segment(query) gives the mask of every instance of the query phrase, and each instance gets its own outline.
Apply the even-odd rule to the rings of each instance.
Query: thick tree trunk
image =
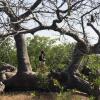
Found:
[[[74,50],[71,65],[70,63],[70,67],[69,65],[67,72],[68,70],[68,82],[69,80],[71,85],[72,83],[72,86],[80,91],[84,92],[90,95],[95,95],[95,92],[93,91],[95,91],[91,85],[90,84],[90,83],[82,79],[80,79],[82,78],[78,75],[77,70],[79,70],[80,63],[84,55],[88,54],[88,51],[86,45],[82,43],[77,43],[77,44]]]
[[[5,81],[4,82],[5,86],[5,90],[7,91],[11,90],[15,91],[26,90],[32,90],[39,89],[38,86],[39,88],[38,84],[39,80],[36,75],[32,73],[32,71],[28,55],[27,50],[24,39],[23,35],[16,35],[15,38],[17,50],[18,66],[18,73],[16,75],[9,79]],[[61,84],[62,85],[63,85],[65,89],[76,89],[82,92],[84,92],[90,95],[98,96],[100,94],[100,90],[99,92],[98,89],[93,88],[89,83],[90,82],[84,81],[86,80],[81,79],[77,72],[78,68],[79,68],[80,62],[84,55],[88,53],[87,50],[87,48],[85,44],[81,43],[77,43],[77,44],[74,50],[72,58],[72,61],[67,70],[68,71],[64,70],[66,71],[59,73],[61,74],[57,73],[58,74],[53,73],[53,74],[51,73],[53,77],[57,79]],[[48,87],[49,89],[53,87],[53,85],[50,87]]]
[[[38,80],[37,76],[31,73],[20,73],[18,74],[17,74],[11,78],[7,80],[6,79],[3,83],[5,84],[5,91],[24,91],[35,90],[37,88],[37,84]]]
[[[24,35],[22,34],[18,34],[20,35],[17,35],[14,37],[16,42],[17,53],[18,67],[18,73],[27,72],[31,72],[32,70],[30,63],[28,54],[27,49],[25,42]]]
[[[68,72],[71,74],[77,73],[75,72],[77,71],[80,64],[80,62],[82,59],[85,53],[87,52],[86,47],[85,45],[81,43],[77,43],[75,47],[74,51],[72,55],[72,60],[68,68]]]
[[[37,90],[41,91],[39,90],[45,91],[58,91],[59,89],[57,90],[57,89],[53,84],[49,86],[49,81],[48,84],[48,88],[45,89],[44,87],[42,88],[41,89],[39,85],[44,83],[39,83],[40,81],[40,77],[39,79],[37,75],[34,71],[33,73],[32,70],[30,63],[28,54],[27,49],[24,38],[24,35],[17,35],[14,37],[15,39],[17,51],[18,67],[18,69],[16,70],[18,70],[16,75],[8,79],[3,81],[3,82],[5,85],[5,91],[24,91],[33,90]]]
[[[65,90],[68,89],[76,89],[80,91],[89,94],[87,95],[91,95],[98,96],[100,93],[100,91],[92,86],[90,84],[88,81],[81,79],[79,72],[78,74],[77,71],[79,68],[80,63],[82,58],[83,58],[84,55],[88,54],[87,48],[85,44],[81,43],[77,43],[73,53],[72,56],[72,60],[69,66],[65,71],[59,72],[51,72],[51,76],[54,78],[55,78],[59,81],[62,86],[64,86]]]
[[[7,80],[4,81],[5,87],[5,89],[6,91],[11,90],[17,90],[15,91],[20,90],[31,90],[36,88],[37,81],[37,77],[36,74],[33,73],[32,70],[30,63],[29,57],[28,55],[27,48],[25,42],[24,35],[20,34],[18,35],[17,35],[14,37],[15,39],[17,51],[17,55],[18,65],[17,74],[11,78]]]

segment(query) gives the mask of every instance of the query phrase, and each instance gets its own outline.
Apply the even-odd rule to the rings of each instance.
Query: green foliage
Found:
[[[54,69],[58,68],[62,69],[68,66],[71,59],[71,55],[73,46],[69,44],[70,45],[62,44],[58,44],[60,45],[56,45],[51,48],[47,53],[47,65],[51,68],[49,69]]]
[[[47,51],[48,45],[50,43],[46,43],[48,42],[48,38],[35,36],[34,37],[33,39],[28,38],[28,52],[30,59],[30,61],[34,70],[36,70],[36,69],[39,65],[39,59],[38,61],[39,54],[42,48],[43,49],[46,51]]]
[[[66,43],[61,44],[57,44],[56,39],[51,39],[48,37],[44,37],[34,36],[34,38],[29,38],[27,39],[28,51],[30,59],[31,64],[34,71],[37,71],[39,67],[39,55],[42,48],[45,52],[46,56],[46,64],[45,68],[47,68],[43,71],[43,74],[45,70],[46,73],[48,70],[55,69],[60,69],[58,68],[62,69],[67,68],[67,67],[69,64],[71,60],[71,57],[74,46],[74,44],[64,44]],[[5,39],[1,39],[0,42],[0,64],[4,63],[8,63],[13,65],[16,66],[17,66],[16,51],[15,47],[13,47],[13,40],[11,38],[7,38]],[[93,74],[98,74],[98,70],[100,74],[100,55],[96,55],[92,54],[94,55],[90,55],[88,56],[86,55],[81,62],[81,63],[85,63],[85,65],[86,65],[92,70]],[[96,85],[100,85],[100,77],[99,77],[100,75],[97,75],[99,76],[94,79],[92,77],[90,78],[91,82],[92,82]],[[86,76],[85,79],[87,79]]]
[[[91,96],[90,95],[89,100],[95,100],[95,97]]]
[[[81,63],[82,63],[89,68],[92,72],[92,74],[88,76],[89,77],[84,76],[84,79],[88,80],[91,84],[92,82],[92,86],[94,83],[94,86],[96,86],[100,85],[100,55],[99,55],[91,54],[93,55],[88,55],[87,57],[87,55],[82,59]]]
[[[74,45],[70,44],[72,45],[68,44],[57,44],[55,39],[51,39],[47,37],[43,37],[36,36],[35,35],[33,39],[29,39],[28,37],[28,43],[27,41],[28,47],[28,51],[30,59],[33,69],[34,70],[36,70],[39,66],[39,55],[42,48],[45,52],[46,56],[46,66],[49,68],[47,69],[52,69],[61,68],[61,69],[65,68],[65,66],[67,67],[71,59],[71,53]]]
[[[39,66],[39,57],[41,49],[43,49],[45,51],[46,55],[46,67],[47,65],[48,69],[52,69],[53,67],[53,69],[60,68],[62,69],[66,67],[65,66],[67,67],[71,59],[71,52],[74,45],[70,44],[72,45],[68,44],[58,44],[56,43],[56,39],[51,39],[48,37],[44,37],[34,36],[34,38],[30,39],[32,38],[27,38],[27,43],[28,51],[30,59],[31,64],[34,71],[36,71]],[[0,63],[2,63],[2,62],[11,64],[15,66],[17,66],[16,51],[15,47],[13,47],[13,40],[10,38],[6,38],[8,39],[2,39],[0,42]]]
[[[93,81],[94,84],[96,85],[100,85],[100,74],[99,76],[100,72],[100,55],[96,55],[92,54],[94,55],[89,56],[88,66],[90,67],[94,75],[96,75],[96,77]]]
[[[38,84],[39,88],[49,89],[49,85],[48,80],[46,75],[39,73],[37,77],[38,77],[38,81],[39,80],[37,84]]]
[[[8,63],[12,65],[17,66],[16,53],[15,49],[12,44],[13,42],[14,41],[10,38],[5,38],[7,39],[1,39],[0,42],[0,64],[4,63]]]
[[[98,69],[100,69],[100,55],[93,55],[95,54],[88,56],[89,58],[88,66],[94,71]]]

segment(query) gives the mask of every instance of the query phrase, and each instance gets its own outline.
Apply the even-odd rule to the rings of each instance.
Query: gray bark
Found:
[[[24,35],[20,35],[22,34],[18,35],[17,35],[14,37],[16,42],[17,55],[18,65],[18,73],[27,72],[33,71],[32,70],[30,63],[29,56],[28,57],[27,47],[25,43]]]

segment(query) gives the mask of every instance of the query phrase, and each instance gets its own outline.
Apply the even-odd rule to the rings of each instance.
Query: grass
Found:
[[[33,96],[28,93],[8,93],[4,94],[6,93],[0,95],[0,100],[33,100],[32,97]]]
[[[27,93],[29,92],[25,93],[11,93],[1,94],[0,96],[0,100],[89,100],[89,98],[88,97],[77,94],[72,95],[70,92],[66,93],[59,93],[61,94],[53,93],[34,93],[36,92],[32,93]]]

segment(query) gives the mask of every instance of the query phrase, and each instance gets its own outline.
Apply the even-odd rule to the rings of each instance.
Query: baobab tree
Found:
[[[100,16],[99,15],[100,13],[99,8],[100,10],[100,5],[99,0],[94,0],[96,1],[90,0],[36,0],[28,2],[26,1],[28,0],[0,0],[0,18],[1,22],[0,25],[1,31],[0,35],[1,39],[3,37],[14,36],[14,37],[16,44],[17,53],[18,65],[18,71],[16,75],[10,79],[4,81],[5,86],[6,84],[6,89],[16,89],[14,88],[21,89],[33,89],[38,86],[37,85],[36,81],[38,80],[36,76],[33,74],[28,55],[24,37],[25,34],[30,33],[34,35],[35,32],[43,30],[52,30],[57,32],[61,34],[62,35],[67,35],[71,37],[77,42],[74,50],[72,56],[72,60],[68,68],[60,73],[60,79],[57,75],[57,73],[52,73],[52,76],[58,79],[59,82],[64,84],[63,85],[67,88],[65,89],[77,89],[88,94],[93,95],[99,95],[100,91],[99,88],[90,85],[88,81],[81,79],[77,72],[79,66],[82,59],[85,55],[98,54],[100,53],[100,33],[95,26],[99,26],[99,20]],[[94,30],[98,37],[97,43],[93,44],[93,45],[89,42],[88,33],[92,34],[91,31],[87,31],[87,28],[90,28]],[[32,27],[27,27],[30,23]]]

